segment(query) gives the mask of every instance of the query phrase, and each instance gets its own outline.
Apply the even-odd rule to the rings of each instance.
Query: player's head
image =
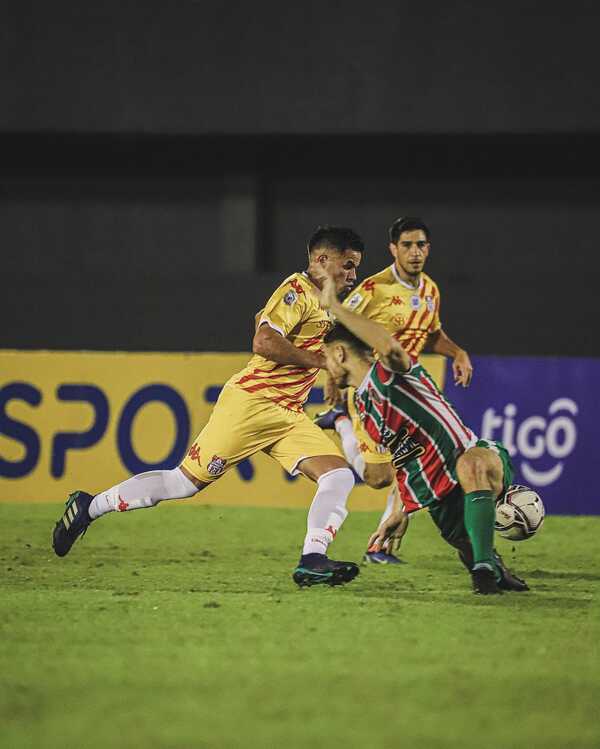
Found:
[[[352,383],[352,375],[361,363],[369,362],[373,359],[372,349],[343,325],[337,322],[324,338],[324,351],[328,370],[338,387],[343,388]]]
[[[417,277],[422,271],[429,254],[431,237],[429,229],[423,220],[417,217],[402,217],[395,220],[389,228],[389,248],[398,269],[410,277]]]
[[[353,230],[347,227],[326,225],[317,227],[308,241],[309,271],[312,280],[320,287],[328,273],[333,276],[338,294],[349,291],[356,283],[356,271],[361,261],[364,250],[364,244],[362,238]]]

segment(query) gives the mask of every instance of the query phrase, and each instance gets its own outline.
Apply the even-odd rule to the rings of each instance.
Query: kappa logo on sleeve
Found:
[[[192,460],[197,462],[199,466],[201,466],[200,457],[200,450],[197,444],[195,442],[190,448],[187,455]]]

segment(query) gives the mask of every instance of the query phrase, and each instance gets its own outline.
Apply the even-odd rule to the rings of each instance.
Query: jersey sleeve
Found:
[[[375,364],[375,371],[380,382],[384,385],[390,384],[394,377],[396,373],[394,372],[382,362],[379,359]]]
[[[392,369],[379,359],[375,365],[375,371],[379,379],[383,385],[389,385],[396,376],[405,376],[412,372],[418,364],[417,358],[409,354],[410,363],[411,361],[410,368],[405,372],[399,372]]]
[[[431,322],[428,329],[428,333],[434,333],[441,329],[442,325],[440,315],[440,303],[441,299],[439,289],[435,283],[433,287],[433,291],[434,313]]]
[[[369,306],[373,300],[373,295],[374,283],[368,279],[360,284],[354,291],[349,294],[343,302],[343,305],[349,309],[359,314],[365,314]]]
[[[308,307],[305,290],[297,283],[290,283],[283,284],[274,292],[267,302],[258,319],[257,328],[262,324],[266,324],[284,337],[288,336],[291,332],[305,317]]]

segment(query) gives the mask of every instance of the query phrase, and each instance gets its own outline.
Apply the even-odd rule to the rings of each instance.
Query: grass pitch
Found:
[[[297,589],[290,578],[304,533],[305,511],[201,506],[164,506],[152,510],[109,516],[95,523],[66,559],[55,558],[49,545],[52,526],[61,511],[57,505],[0,505],[2,605],[0,744],[8,749],[137,747],[163,749],[314,747],[349,749],[370,747],[590,749],[600,747],[600,603],[600,518],[549,518],[538,538],[514,546],[500,539],[497,548],[532,587],[532,592],[484,599],[470,593],[470,580],[423,512],[414,518],[402,552],[408,563],[400,567],[365,567],[354,582],[343,588]],[[333,557],[357,560],[378,517],[371,513],[353,513],[332,548]]]

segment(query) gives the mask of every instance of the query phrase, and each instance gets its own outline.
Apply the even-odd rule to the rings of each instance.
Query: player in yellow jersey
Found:
[[[349,309],[383,325],[402,345],[411,356],[418,357],[426,345],[429,351],[452,357],[455,383],[468,387],[472,375],[472,366],[467,352],[451,340],[443,330],[440,318],[440,294],[437,285],[423,270],[430,250],[430,230],[422,219],[415,217],[404,217],[395,220],[389,230],[389,249],[394,261],[389,267],[366,279],[343,301]],[[345,455],[360,477],[372,488],[391,486],[382,522],[399,504],[389,452],[374,443],[363,428],[354,406],[353,390],[349,389],[342,404],[318,418],[316,423],[326,428],[334,427],[340,436]],[[364,560],[379,563],[396,563],[400,561],[394,554],[384,552],[366,553]],[[395,542],[398,547],[402,534],[398,533]]]
[[[245,369],[232,376],[224,386],[207,424],[194,441],[180,466],[170,471],[152,471],[135,476],[95,496],[79,491],[70,496],[65,513],[56,525],[53,540],[55,552],[60,556],[67,554],[75,540],[85,531],[92,520],[108,512],[131,510],[154,506],[163,500],[189,497],[204,489],[241,461],[261,450],[276,460],[292,475],[301,473],[316,482],[317,490],[310,508],[301,559],[292,576],[299,585],[338,584],[352,580],[359,568],[355,563],[330,560],[325,553],[347,515],[346,500],[355,483],[353,474],[337,447],[304,413],[303,406],[320,369],[326,367],[322,346],[323,338],[333,325],[330,315],[320,305],[318,293],[328,274],[333,275],[338,293],[346,292],[354,286],[364,247],[361,239],[353,230],[343,227],[318,227],[308,242],[308,269],[290,276],[282,282],[258,314],[253,344],[253,356]]]

